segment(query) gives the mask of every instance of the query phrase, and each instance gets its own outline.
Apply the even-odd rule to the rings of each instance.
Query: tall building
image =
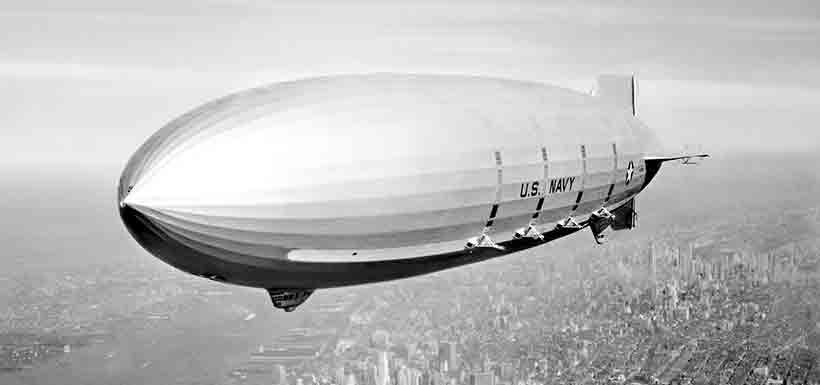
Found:
[[[396,384],[399,385],[410,385],[410,377],[409,370],[410,369],[405,366],[401,366],[398,370],[396,374]]]
[[[677,280],[682,281],[686,280],[686,268],[687,264],[685,259],[685,255],[681,251],[680,246],[676,246],[676,270]]]
[[[287,376],[287,372],[284,366],[280,364],[276,364],[273,369],[273,385],[288,385]]]
[[[378,368],[376,364],[370,364],[364,372],[363,381],[363,385],[378,385]]]
[[[412,369],[410,372],[410,385],[421,385],[422,375],[421,371],[416,369]]]
[[[412,368],[402,365],[399,369],[396,374],[396,385],[421,385],[422,381],[422,373],[416,369]]]
[[[432,376],[429,370],[425,370],[421,373],[420,378],[420,385],[432,385]]]
[[[438,371],[436,371],[431,374],[430,380],[430,384],[433,385],[446,385],[447,383],[447,379]]]
[[[655,247],[654,243],[650,241],[647,252],[647,262],[650,278],[653,285],[656,283],[656,272],[657,268],[656,264]]]
[[[406,357],[405,358],[406,360],[410,360],[412,358],[416,355],[417,348],[417,344],[415,343],[406,343],[405,346],[407,353]]]
[[[490,365],[491,367],[491,361],[489,357],[489,354],[485,352],[481,352],[483,353],[480,353],[480,369],[482,372],[486,372],[491,370]]]
[[[336,369],[335,376],[335,384],[340,385],[345,385],[345,380],[346,380],[344,367],[340,367]]]
[[[376,385],[390,385],[389,362],[388,353],[385,351],[378,352],[376,368]]]
[[[456,350],[456,346],[455,342],[445,341],[439,343],[439,350],[438,354],[439,366],[440,371],[445,372],[453,372],[457,370],[458,366]]]
[[[774,255],[768,252],[767,257],[768,267],[769,281],[770,282],[776,281],[777,277],[776,276],[776,267],[777,269],[776,259]]]
[[[696,262],[694,243],[690,242],[689,245],[689,255],[688,253],[689,259],[690,271],[689,280],[699,280],[699,273],[700,273],[698,260]]]
[[[512,363],[508,362],[503,362],[500,366],[500,372],[499,376],[502,380],[507,381],[512,381],[512,380],[514,376],[514,368]]]

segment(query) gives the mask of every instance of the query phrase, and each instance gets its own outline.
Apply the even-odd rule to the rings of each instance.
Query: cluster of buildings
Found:
[[[816,319],[797,310],[819,307],[820,289],[817,283],[816,254],[811,247],[791,240],[764,251],[732,238],[743,231],[707,229],[697,235],[688,230],[578,253],[576,245],[568,243],[566,253],[573,258],[526,256],[476,265],[433,276],[357,290],[356,305],[343,310],[345,326],[330,338],[334,346],[302,361],[278,364],[260,377],[236,379],[237,383],[291,385],[481,385],[610,384],[637,383],[689,384],[696,383],[769,384],[816,384],[820,382],[819,345],[808,341],[819,336]],[[801,292],[819,294],[794,296]]]

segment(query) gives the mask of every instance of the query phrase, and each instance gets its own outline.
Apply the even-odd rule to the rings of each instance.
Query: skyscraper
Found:
[[[409,371],[411,371],[405,366],[401,366],[398,370],[396,376],[396,381],[397,385],[410,385],[410,375]]]
[[[433,385],[432,382],[433,382],[432,375],[429,370],[424,370],[420,375],[420,384],[418,385]]]
[[[656,283],[656,272],[657,268],[656,264],[655,247],[654,242],[650,241],[647,252],[647,260],[650,279],[653,285]]]
[[[336,369],[335,378],[335,384],[340,385],[345,385],[345,379],[346,381],[344,367],[339,367]]]
[[[376,364],[370,364],[364,372],[363,385],[378,385],[378,368]]]
[[[276,364],[273,369],[273,385],[288,385],[287,377],[287,373],[285,367],[280,364]]]
[[[439,363],[439,369],[443,372],[452,372],[457,370],[458,366],[456,351],[456,345],[454,342],[444,341],[439,343],[439,351],[438,355]]]
[[[680,246],[677,246],[676,249],[675,262],[675,266],[676,280],[680,281],[684,280],[685,276],[685,258],[681,251]]]
[[[416,369],[412,368],[402,365],[399,369],[396,374],[396,379],[397,385],[421,385],[422,376],[421,372]]]
[[[376,373],[376,385],[390,385],[389,365],[388,354],[386,351],[379,351],[377,356]]]

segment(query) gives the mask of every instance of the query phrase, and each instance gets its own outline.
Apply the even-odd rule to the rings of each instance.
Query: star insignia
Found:
[[[633,177],[634,173],[634,165],[633,161],[630,161],[627,168],[626,173],[626,185],[628,185],[631,181]]]

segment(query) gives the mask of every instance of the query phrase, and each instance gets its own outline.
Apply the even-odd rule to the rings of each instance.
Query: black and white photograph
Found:
[[[142,0],[3,0],[0,13],[0,385],[820,385],[820,3],[816,0],[605,1],[601,0],[353,0]]]

